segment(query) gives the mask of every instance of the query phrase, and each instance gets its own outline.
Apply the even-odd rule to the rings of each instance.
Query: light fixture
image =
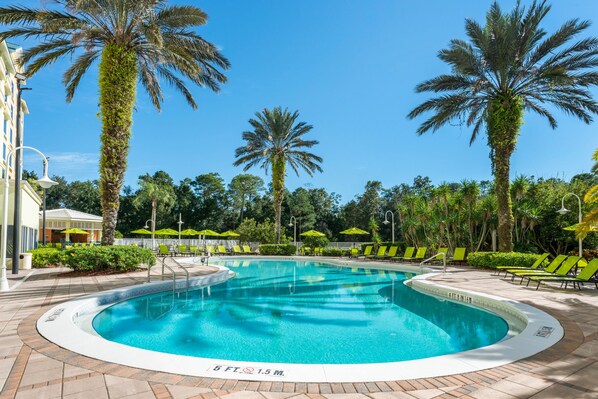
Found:
[[[558,213],[562,215],[564,215],[571,211],[567,209],[563,206],[561,209],[557,210]]]
[[[383,224],[387,225],[391,222],[390,221],[389,222],[386,218],[383,222]]]
[[[37,180],[37,182],[43,189],[47,189],[53,186],[58,184],[57,182],[52,180],[48,177],[47,173],[44,173],[43,177]]]
[[[150,228],[149,227],[147,224],[143,227],[146,229]]]
[[[27,76],[21,73],[16,73],[15,76],[16,79],[23,82],[24,81],[26,81],[27,77]]]

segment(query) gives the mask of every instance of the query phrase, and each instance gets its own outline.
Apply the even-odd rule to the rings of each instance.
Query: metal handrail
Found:
[[[172,276],[172,288],[173,294],[174,296],[176,285],[176,274],[174,270],[169,266],[165,264],[165,258],[163,258],[162,260],[161,258],[162,264],[162,281],[164,278],[164,271],[166,267],[171,272]],[[150,269],[158,264],[156,261],[156,264],[152,266],[151,267],[148,263],[148,282],[150,282]]]
[[[147,281],[149,284],[150,280],[150,274],[151,268],[157,265],[158,264],[156,256],[153,254],[147,258],[147,259],[146,263],[148,267],[148,279]],[[154,265],[150,265],[150,261],[155,258],[156,262]]]
[[[443,273],[446,273],[446,256],[447,254],[443,252],[439,252],[431,257],[426,259],[420,263],[420,273],[423,273],[423,265],[428,262],[440,256],[444,257],[443,258]]]
[[[190,274],[186,267],[185,267],[179,263],[176,259],[172,259],[178,267],[180,267],[186,274],[186,283],[187,291],[189,288],[189,282]]]

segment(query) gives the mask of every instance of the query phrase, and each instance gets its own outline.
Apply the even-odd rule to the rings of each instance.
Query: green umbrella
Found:
[[[220,234],[212,230],[206,229],[196,232],[200,235],[211,236],[220,236]]]
[[[164,229],[162,229],[154,231],[154,234],[159,235],[177,235],[179,234],[178,231],[168,228]]]
[[[227,237],[238,237],[241,235],[231,230],[228,231],[224,232],[220,234],[220,236]]]
[[[300,234],[300,236],[309,237],[325,237],[326,235],[326,234],[319,232],[315,230],[310,230],[306,232]]]
[[[364,235],[371,234],[368,232],[355,227],[351,227],[353,228],[350,228],[340,232],[339,234],[352,235]]]
[[[138,234],[151,235],[152,233],[152,232],[146,229],[142,228],[140,229],[136,229],[138,230],[131,231],[131,234]]]
[[[66,234],[82,234],[89,235],[89,232],[76,228],[71,228],[69,229],[68,229],[61,231],[61,233]]]
[[[199,235],[199,232],[193,229],[189,228],[189,229],[182,230],[180,234],[190,236]]]

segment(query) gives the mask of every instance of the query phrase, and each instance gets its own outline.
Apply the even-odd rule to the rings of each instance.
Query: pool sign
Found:
[[[261,375],[266,375],[276,377],[285,377],[285,371],[276,369],[264,368],[249,366],[244,367],[244,366],[215,365],[214,365],[209,368],[209,371],[223,372],[228,373],[238,374]]]

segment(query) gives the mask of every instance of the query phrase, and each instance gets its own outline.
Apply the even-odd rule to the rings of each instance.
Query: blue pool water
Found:
[[[488,312],[421,294],[404,285],[405,273],[352,268],[339,268],[319,262],[303,261],[230,261],[221,263],[237,273],[236,277],[223,284],[212,287],[209,296],[207,290],[197,290],[176,294],[166,292],[139,297],[118,303],[102,311],[93,320],[94,329],[105,339],[131,346],[168,353],[229,360],[315,364],[371,363],[410,360],[458,352],[493,344],[507,335],[508,327],[504,320]]]

